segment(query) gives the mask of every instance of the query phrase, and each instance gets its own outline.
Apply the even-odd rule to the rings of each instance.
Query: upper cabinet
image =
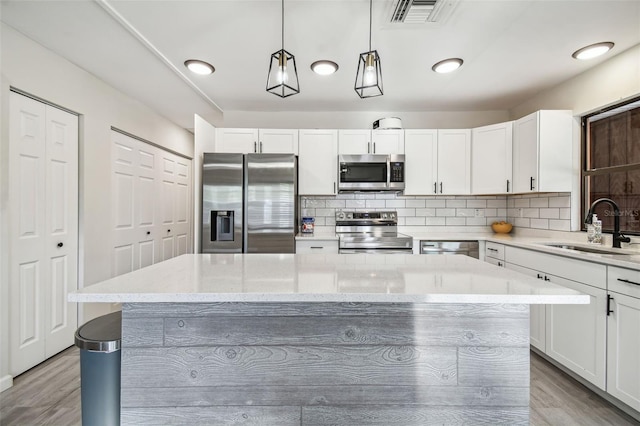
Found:
[[[343,129],[339,131],[339,154],[344,155],[373,154],[404,154],[404,130],[400,129],[373,130],[365,129]]]
[[[423,129],[421,130],[405,130],[405,148],[406,180],[405,195],[423,195],[434,194],[441,195],[470,194],[470,149],[471,133],[470,129],[435,130]]]
[[[513,192],[512,165],[512,147],[513,121],[502,123],[472,129],[471,170],[472,194],[496,194]]]
[[[372,130],[372,154],[405,154],[405,137],[404,130],[400,129],[385,129],[379,130]]]
[[[338,130],[302,129],[299,132],[299,165],[298,169],[299,189],[299,194],[304,195],[332,195],[336,194],[337,181]]]
[[[438,131],[434,129],[407,129],[405,132],[405,195],[417,195],[434,194],[437,180],[438,162],[437,154],[438,150]]]
[[[226,153],[287,153],[298,154],[298,129],[262,129],[240,128],[216,128],[215,152]]]
[[[471,129],[438,129],[438,150],[437,154],[438,162],[438,169],[437,194],[448,195],[461,195],[470,194],[471,184],[470,168],[471,148]]]
[[[514,192],[520,193],[527,192],[571,192],[572,185],[572,112],[567,110],[541,110],[524,117],[515,121],[513,133],[513,176]]]

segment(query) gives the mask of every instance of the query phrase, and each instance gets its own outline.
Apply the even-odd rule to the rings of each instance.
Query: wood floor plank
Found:
[[[73,347],[13,379],[14,386],[0,394],[0,426],[77,425],[81,424],[80,400],[79,355],[77,348]],[[531,372],[530,425],[537,426],[577,425],[618,426],[639,426],[640,423],[607,402],[536,354],[531,352]]]

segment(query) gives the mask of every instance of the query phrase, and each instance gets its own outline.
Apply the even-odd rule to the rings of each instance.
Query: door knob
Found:
[[[63,248],[63,243],[61,242],[60,241],[57,245],[57,247],[61,248],[62,246]]]
[[[151,235],[149,234],[152,232],[148,231],[146,233],[147,235]]]

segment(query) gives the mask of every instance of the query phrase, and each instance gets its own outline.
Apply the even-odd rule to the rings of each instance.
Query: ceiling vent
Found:
[[[393,9],[393,10],[390,22],[398,24],[400,23],[409,24],[423,24],[429,22],[435,22],[442,9],[444,4],[448,3],[447,0],[397,0]]]

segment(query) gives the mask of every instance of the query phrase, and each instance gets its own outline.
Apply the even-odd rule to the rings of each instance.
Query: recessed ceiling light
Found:
[[[448,73],[456,70],[463,64],[463,60],[459,58],[451,58],[440,61],[432,66],[432,70],[438,73]]]
[[[314,72],[320,75],[329,75],[334,73],[338,70],[339,66],[335,62],[328,60],[320,60],[312,63],[311,68]]]
[[[584,47],[574,52],[572,55],[573,58],[581,60],[586,60],[594,58],[602,55],[609,51],[615,44],[612,42],[601,42]]]
[[[199,60],[190,59],[185,61],[184,64],[191,72],[201,75],[208,75],[214,73],[215,69],[212,65],[206,62]]]

